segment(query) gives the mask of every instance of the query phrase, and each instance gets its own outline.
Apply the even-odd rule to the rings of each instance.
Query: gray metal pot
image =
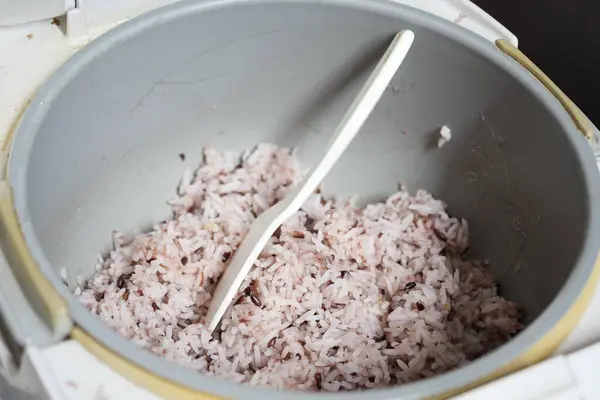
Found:
[[[242,386],[201,375],[171,364],[121,338],[81,306],[62,283],[58,271],[66,265],[71,285],[77,275],[89,276],[97,253],[106,249],[112,229],[139,230],[170,213],[165,203],[185,167],[177,155],[186,152],[186,166],[198,165],[202,145],[241,150],[264,140],[298,147],[301,158],[309,165],[317,148],[322,147],[394,32],[408,27],[416,32],[416,41],[406,61],[366,125],[324,184],[331,194],[360,194],[367,202],[393,192],[400,181],[410,189],[424,188],[448,202],[451,212],[471,221],[473,257],[489,258],[505,296],[526,306],[528,327],[508,344],[457,370],[433,378],[398,387],[343,394],[285,393],[291,398],[417,398],[448,393],[530,364],[550,354],[577,322],[594,287],[600,268],[594,268],[600,246],[600,179],[585,136],[592,140],[593,129],[583,115],[547,78],[507,43],[491,44],[465,30],[433,16],[384,0],[242,1],[186,1],[150,13],[110,31],[71,58],[35,96],[14,137],[5,180],[1,185],[2,249],[45,330],[29,338],[15,337],[15,349],[25,340],[55,342],[69,335],[125,376],[168,398],[279,398],[281,393]],[[453,129],[453,140],[441,149],[434,147],[435,131],[445,123]],[[538,79],[505,53],[515,57],[543,81]]]

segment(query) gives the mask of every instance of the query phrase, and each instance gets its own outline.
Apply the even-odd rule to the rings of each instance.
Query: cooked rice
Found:
[[[123,336],[166,359],[207,374],[256,385],[307,390],[339,391],[374,387],[417,380],[460,366],[508,340],[520,330],[520,307],[498,295],[498,288],[484,262],[463,259],[468,246],[468,222],[447,215],[444,203],[422,190],[412,196],[403,189],[382,202],[359,209],[346,199],[327,199],[317,192],[271,238],[223,320],[218,341],[201,324],[216,283],[254,218],[283,197],[301,175],[300,165],[288,150],[265,144],[241,156],[221,154],[212,149],[205,149],[205,163],[194,173],[187,170],[171,203],[174,218],[157,224],[153,231],[130,238],[114,232],[114,249],[107,258],[98,260],[97,271],[76,293],[82,302]]]

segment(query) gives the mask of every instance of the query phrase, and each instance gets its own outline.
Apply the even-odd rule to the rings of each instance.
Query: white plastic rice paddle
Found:
[[[211,332],[215,329],[255,261],[273,233],[283,222],[295,213],[315,190],[343,153],[364,124],[406,56],[414,40],[414,33],[408,29],[397,34],[333,134],[330,144],[321,160],[285,198],[261,214],[253,221],[247,234],[232,258],[217,286],[206,315],[206,326]]]

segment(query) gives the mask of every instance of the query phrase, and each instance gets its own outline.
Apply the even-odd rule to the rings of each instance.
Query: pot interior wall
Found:
[[[161,24],[131,29],[116,40],[104,40],[102,57],[80,57],[63,76],[70,78],[49,96],[51,101],[36,136],[29,138],[32,142],[28,160],[11,157],[11,174],[18,169],[27,175],[27,201],[32,225],[48,260],[57,271],[66,265],[72,283],[77,275],[90,276],[98,253],[109,249],[111,230],[141,231],[170,214],[165,201],[172,195],[184,169],[198,166],[203,146],[210,145],[222,150],[242,150],[266,141],[295,147],[306,166],[311,165],[394,33],[408,27],[417,33],[414,46],[368,122],[324,184],[328,194],[360,195],[359,202],[380,200],[396,190],[400,182],[412,190],[424,188],[448,203],[450,212],[470,221],[472,245],[469,256],[489,259],[504,295],[526,306],[528,321],[539,315],[557,294],[577,261],[586,228],[585,186],[577,157],[558,121],[527,88],[474,50],[429,29],[373,7],[308,3],[271,4],[267,2],[201,9],[164,20]],[[453,140],[438,150],[436,133],[444,123],[452,129]]]

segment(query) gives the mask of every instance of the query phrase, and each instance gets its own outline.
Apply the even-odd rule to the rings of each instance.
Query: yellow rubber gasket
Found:
[[[54,289],[52,285],[42,273],[29,251],[22,235],[21,227],[14,208],[12,190],[7,180],[7,164],[10,145],[22,117],[30,102],[28,100],[15,119],[0,147],[2,167],[0,185],[0,247],[15,277],[22,288],[30,304],[42,319],[51,327],[54,339],[59,340],[67,336],[71,329],[72,323],[65,301]]]
[[[65,301],[59,295],[49,281],[41,272],[37,264],[33,259],[21,235],[21,231],[15,211],[13,207],[10,186],[5,182],[0,182],[0,245],[14,275],[31,305],[41,318],[51,327],[54,339],[59,340],[65,337],[71,329],[71,319]]]
[[[575,125],[586,138],[590,141],[594,142],[594,127],[591,121],[585,115],[553,81],[522,52],[508,41],[504,39],[498,39],[495,43],[498,48],[516,61],[542,83],[546,88],[561,104],[571,117]]]

